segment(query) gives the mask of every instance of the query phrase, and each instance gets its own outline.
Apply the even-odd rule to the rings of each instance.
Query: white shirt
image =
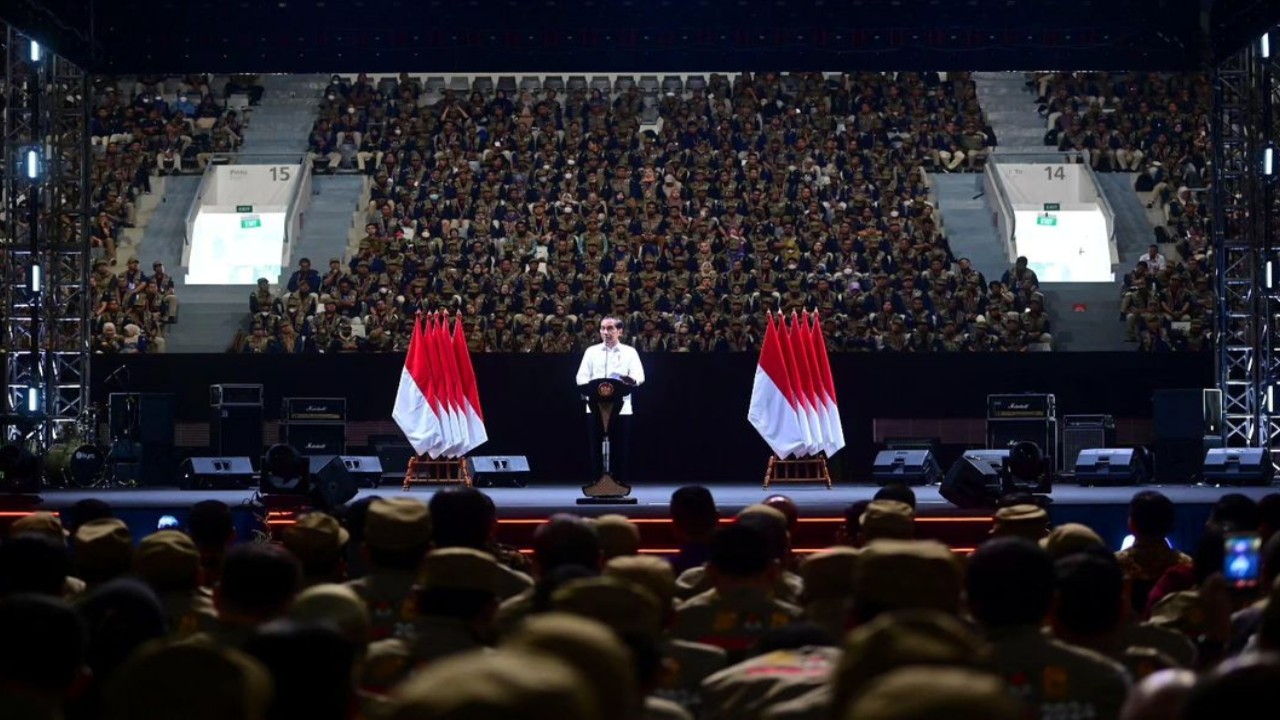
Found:
[[[611,378],[618,379],[624,376],[632,378],[637,386],[643,384],[645,380],[644,371],[637,351],[631,346],[620,343],[609,349],[604,343],[599,343],[586,348],[576,376],[577,385],[581,385],[597,379]],[[620,415],[632,415],[631,399],[629,395],[623,401]],[[591,412],[588,405],[587,413]]]

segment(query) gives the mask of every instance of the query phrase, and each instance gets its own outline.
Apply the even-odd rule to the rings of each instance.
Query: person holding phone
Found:
[[[575,382],[580,386],[593,380],[611,378],[633,387],[644,384],[645,372],[638,353],[634,347],[621,342],[623,323],[619,317],[607,316],[601,320],[599,333],[602,341],[585,349]],[[632,411],[632,396],[624,397],[620,412],[609,423],[609,434],[611,452],[610,473],[617,482],[626,485],[628,449]],[[594,418],[588,417],[589,437],[592,455],[591,481],[601,477],[604,469],[601,430]]]

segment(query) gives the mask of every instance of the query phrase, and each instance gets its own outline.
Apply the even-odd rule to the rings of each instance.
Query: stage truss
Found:
[[[3,160],[0,164],[3,222],[0,226],[0,316],[4,361],[0,428],[5,442],[19,442],[33,451],[44,451],[86,418],[90,348],[89,151],[87,123],[91,99],[86,71],[57,55],[46,51],[16,27],[0,23],[4,41],[3,76],[0,80],[6,102],[4,115]]]

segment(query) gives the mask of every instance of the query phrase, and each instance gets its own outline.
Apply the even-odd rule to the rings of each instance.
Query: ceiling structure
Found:
[[[69,59],[87,65],[94,73],[273,72],[329,72],[335,70],[489,72],[523,70],[546,72],[686,71],[692,69],[756,70],[1023,69],[1191,70],[1231,51],[1280,18],[1280,3],[1255,0],[220,0],[10,0],[0,14]]]

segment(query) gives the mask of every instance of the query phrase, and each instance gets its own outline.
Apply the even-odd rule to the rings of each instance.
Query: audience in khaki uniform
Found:
[[[789,551],[785,497],[751,508],[707,535],[706,591],[680,603],[673,565],[661,557],[640,554],[636,526],[621,516],[589,520],[558,515],[534,533],[535,582],[506,600],[507,632],[496,634],[501,587],[520,577],[494,541],[492,503],[476,489],[439,493],[439,518],[419,499],[373,500],[365,513],[308,514],[282,534],[281,541],[236,544],[222,507],[207,506],[189,532],[159,531],[131,546],[128,530],[103,507],[85,507],[68,525],[78,543],[69,553],[60,518],[45,513],[23,518],[0,545],[0,638],[21,652],[0,653],[0,715],[6,720],[154,719],[379,720],[385,718],[651,720],[910,718],[1194,720],[1255,716],[1280,702],[1280,582],[1270,568],[1280,541],[1264,546],[1265,583],[1258,590],[1228,589],[1220,574],[1222,528],[1256,527],[1257,504],[1242,496],[1226,498],[1215,509],[1191,568],[1170,564],[1148,623],[1132,610],[1126,566],[1097,533],[1081,523],[1051,527],[1043,508],[1014,504],[997,512],[993,535],[965,562],[939,542],[913,539],[913,497],[894,489],[859,508],[853,519],[860,548],[835,546],[802,559],[794,583],[803,610],[776,596]],[[370,589],[391,595],[386,576],[402,584],[396,637],[377,638]],[[72,563],[93,581],[71,604],[65,599]],[[370,571],[349,564],[343,541],[358,543]],[[357,567],[353,582],[318,582],[343,578],[342,566]],[[700,511],[714,518],[713,500]]]
[[[431,538],[431,519],[427,506],[419,500],[408,498],[377,499],[370,504],[364,521],[362,555],[370,569],[366,576],[349,582],[350,587],[364,600],[370,611],[373,640],[390,637],[411,638],[412,625],[417,615],[413,592],[422,560],[429,547]]]
[[[791,560],[789,532],[786,513],[772,506],[763,504],[755,504],[745,508],[738,514],[737,519],[751,518],[751,522],[760,522],[769,537],[774,555],[781,568],[774,591],[779,599],[789,602],[796,602],[800,594],[801,582],[799,577],[788,569]],[[678,598],[686,599],[691,598],[712,588],[706,565],[690,568],[679,575],[676,582]]]

